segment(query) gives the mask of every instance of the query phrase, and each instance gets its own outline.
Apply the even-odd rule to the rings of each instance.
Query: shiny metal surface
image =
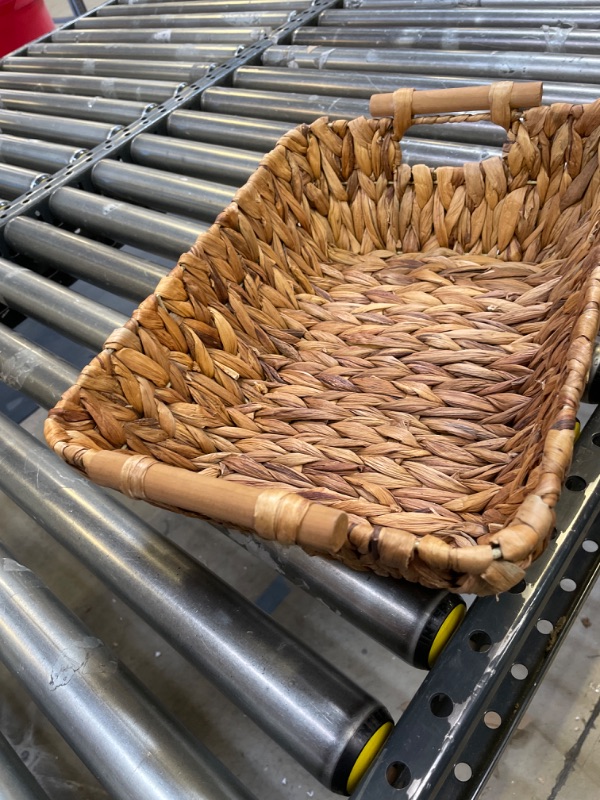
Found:
[[[53,172],[75,162],[86,154],[87,150],[70,147],[35,139],[26,139],[5,134],[0,134],[0,162],[35,170],[44,170],[48,172]]]
[[[201,223],[152,211],[127,203],[64,186],[54,192],[49,200],[50,211],[57,219],[83,229],[88,232],[100,236],[107,236],[122,244],[127,244],[158,255],[176,259],[192,245],[201,231],[208,227]]]
[[[336,561],[311,556],[297,546],[286,546],[228,529],[227,535],[246,550],[267,563],[296,585],[319,600],[394,653],[409,663],[414,664],[418,646],[427,623],[442,601],[450,597],[447,592],[429,590],[415,584],[377,576],[373,573],[355,571]]]
[[[279,90],[284,85],[292,85],[295,91],[311,94],[331,95],[342,98],[369,98],[373,93],[394,91],[396,88],[407,87],[418,89],[439,89],[480,85],[481,79],[452,76],[372,72],[364,71],[359,73],[351,71],[306,69],[296,69],[292,71],[285,67],[245,66],[236,70],[234,81],[235,87],[269,90]],[[544,81],[543,102],[547,104],[558,102],[576,102],[587,103],[595,101],[600,95],[600,86],[588,84]]]
[[[234,191],[231,187],[178,175],[173,175],[167,172],[131,164],[109,160],[103,160],[92,169],[91,177],[93,184],[105,194],[159,210],[186,215],[193,219],[199,219],[212,223],[217,214],[231,201]]]
[[[42,789],[19,757],[2,734],[0,732],[0,788],[3,800],[48,800],[48,796]]]
[[[344,0],[343,4],[344,8],[355,9],[361,9],[367,12],[377,8],[410,9],[430,9],[434,11],[441,9],[459,9],[468,7],[505,9],[512,8],[522,8],[522,0]],[[528,0],[528,9],[564,9],[565,5],[564,0]],[[596,7],[596,0],[574,0],[567,5],[572,8],[591,8]]]
[[[107,125],[98,122],[68,119],[47,115],[25,113],[20,111],[0,109],[0,129],[4,133],[23,136],[28,136],[65,144],[71,144],[77,147],[92,147],[111,138],[122,127],[111,124]]]
[[[28,56],[35,57],[67,58],[118,59],[142,61],[164,60],[182,62],[221,62],[231,58],[239,52],[239,45],[212,43],[203,44],[183,43],[169,43],[164,40],[151,43],[80,43],[59,43],[55,42],[34,44],[28,47]],[[145,69],[138,70],[140,76],[146,74]]]
[[[171,136],[220,145],[225,140],[232,139],[238,145],[262,154],[271,149],[284,134],[290,130],[290,124],[251,117],[246,118],[236,115],[198,111],[178,110],[171,114],[167,122],[167,129]]]
[[[114,125],[126,125],[146,115],[152,106],[146,102],[129,102],[119,99],[108,99],[113,95],[119,95],[119,87],[115,88],[116,80],[95,78],[89,80],[103,82],[107,97],[97,96],[88,97],[61,93],[59,80],[77,81],[77,76],[46,76],[40,86],[44,91],[26,91],[30,88],[25,80],[21,84],[21,79],[29,79],[38,83],[39,74],[31,75],[16,73],[0,72],[0,83],[23,87],[23,91],[3,88],[0,92],[0,101],[4,109],[38,115],[49,115],[42,119],[22,115],[31,130],[36,131],[35,125],[38,121],[41,129],[62,130],[61,136],[63,140],[72,143],[83,136],[92,145],[102,141],[102,136],[106,134],[111,139],[114,131]],[[83,121],[111,123],[109,127],[91,127]],[[144,100],[144,88],[142,84],[136,96],[136,100]],[[54,125],[53,120],[55,116],[70,118],[68,122],[61,120]],[[95,92],[93,84],[88,84],[88,91]],[[8,122],[6,117],[3,127],[5,133]],[[177,84],[171,84],[169,88]]]
[[[146,79],[165,81],[192,82],[205,76],[211,68],[211,63],[144,61],[134,61],[123,59],[64,58],[43,56],[34,56],[30,57],[10,57],[5,60],[3,69],[16,72],[43,72],[69,75],[104,76],[108,77],[135,78],[141,74]]]
[[[0,163],[0,192],[4,198],[12,200],[29,191],[50,178],[48,174],[21,167]]]
[[[78,371],[70,364],[32,342],[17,332],[0,323],[0,381],[15,389],[23,391],[43,407],[48,408],[52,407],[60,395],[77,380]]]
[[[261,156],[251,151],[205,143],[187,141],[171,137],[148,134],[139,134],[131,144],[130,154],[133,161],[144,166],[166,169],[176,173],[201,178],[212,179],[236,186],[242,186],[258,167]]]
[[[0,436],[4,443],[0,456],[0,486],[17,503],[109,585],[112,590],[139,613],[262,728],[321,781],[329,785],[341,754],[362,722],[381,710],[380,704],[224,582],[87,481],[19,427],[0,416]],[[35,370],[29,361],[27,375]]]
[[[536,27],[592,29],[600,29],[600,8],[596,5],[590,8],[570,8],[568,4],[562,4],[558,10],[545,9],[538,6],[501,8],[495,8],[415,9],[372,9],[368,11],[368,23],[370,27],[429,27],[468,28],[490,27],[499,28],[527,28]],[[325,11],[319,17],[319,25],[364,27],[366,18],[364,10],[342,10],[334,9]]]
[[[290,123],[290,127],[296,124],[309,123],[324,115],[334,119],[352,119],[359,116],[369,116],[368,101],[355,99],[286,92],[263,91],[241,88],[226,88],[216,87],[207,90],[202,97],[202,108],[206,111],[242,115],[259,107],[264,115],[272,119],[284,120]],[[455,123],[444,125],[414,125],[407,130],[407,138],[420,138],[434,139],[500,148],[507,138],[504,129],[490,123],[481,122],[477,124],[465,123]],[[293,88],[293,70],[289,70],[292,74],[288,85]],[[484,157],[479,149],[477,158]],[[489,148],[485,152],[489,154]]]
[[[589,83],[597,84],[600,73],[600,57],[556,54],[521,53],[516,51],[497,52],[457,51],[451,52],[411,49],[409,59],[404,51],[383,48],[362,50],[353,48],[289,46],[274,46],[263,54],[263,63],[268,66],[286,66],[296,68],[339,69],[362,70],[366,62],[370,71],[402,71],[406,73],[421,73],[425,69],[438,73],[500,79],[534,79]]]
[[[84,30],[70,29],[57,31],[51,35],[52,42],[101,43],[99,42],[116,43],[126,42],[137,43],[232,43],[238,45],[245,44],[256,41],[269,35],[271,28],[261,27],[205,28],[201,27],[189,28],[138,28],[123,27],[114,29],[94,29]]]
[[[378,47],[408,49],[414,48],[440,50],[505,50],[577,53],[589,55],[600,55],[600,40],[595,32],[575,30],[561,27],[551,28],[496,29],[492,27],[463,29],[450,27],[378,28],[369,28],[368,16],[365,20],[365,28],[306,27],[294,32],[293,43],[300,45],[334,45],[338,47]]]
[[[294,17],[298,12],[289,10],[274,12],[257,12],[253,11],[226,13],[171,13],[167,12],[158,14],[153,11],[145,10],[143,14],[138,7],[139,15],[132,16],[124,22],[120,17],[113,17],[101,15],[84,17],[75,21],[73,26],[74,30],[118,29],[159,28],[200,28],[204,29],[229,27],[234,28],[242,26],[262,26],[274,28],[283,24]]]
[[[42,72],[27,73],[0,71],[0,97],[4,103],[7,89],[22,89],[31,92],[43,93],[48,92],[59,96],[59,101],[64,101],[63,95],[85,95],[88,104],[90,95],[96,102],[101,98],[111,98],[117,100],[131,100],[149,102],[161,102],[174,96],[181,82],[172,82],[115,78],[92,77],[83,75],[71,75],[49,74]],[[132,121],[142,115],[146,106],[144,105],[128,115],[128,121]],[[85,119],[85,108],[72,109],[79,119]],[[23,101],[27,101],[27,97],[23,96]],[[121,122],[123,118],[114,120]]]
[[[251,800],[252,796],[208,751],[160,707],[133,676],[91,632],[46,588],[35,574],[15,560],[6,548],[0,544],[0,659],[19,679],[73,749],[116,800],[178,800],[182,797],[200,797],[209,800]],[[2,452],[0,459],[4,472],[12,468]],[[37,465],[29,460],[26,468],[31,476]]]
[[[97,11],[98,17],[117,16],[133,16],[149,14],[178,14],[211,13],[219,15],[238,12],[245,13],[255,11],[286,11],[303,9],[311,5],[311,0],[255,0],[188,0],[184,2],[177,2],[173,0],[169,2],[146,0],[137,1],[137,0],[128,1],[124,4],[113,4],[101,7]]]
[[[33,272],[4,259],[0,259],[0,298],[3,304],[25,315],[33,318],[73,339],[87,345],[95,350],[102,349],[104,340],[110,332],[125,323],[126,319],[123,315],[89,299]]]
[[[16,252],[31,259],[42,267],[49,266],[125,297],[139,301],[152,292],[158,282],[166,273],[166,269],[153,263],[68,231],[28,217],[18,217],[8,223],[5,230],[6,243]]]

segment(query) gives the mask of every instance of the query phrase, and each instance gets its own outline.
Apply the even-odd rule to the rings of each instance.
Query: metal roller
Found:
[[[0,732],[0,783],[3,800],[49,800],[48,796],[42,789],[3,735]]]
[[[44,72],[70,75],[105,76],[109,77],[132,78],[141,75],[146,79],[165,81],[193,82],[206,76],[214,64],[185,62],[175,63],[147,61],[133,61],[122,59],[55,58],[47,57],[8,57],[3,63],[3,69],[13,72]]]
[[[171,136],[198,141],[216,144],[220,144],[225,140],[231,139],[245,148],[263,153],[271,149],[284,134],[290,130],[290,124],[250,117],[244,118],[239,116],[183,110],[178,110],[170,114],[167,123],[167,128]]]
[[[185,85],[180,82],[172,82],[96,77],[73,75],[66,76],[58,74],[6,72],[0,71],[0,98],[5,99],[5,89],[23,89],[35,92],[49,92],[58,95],[85,95],[87,104],[90,95],[97,100],[101,98],[110,98],[118,100],[126,100],[145,101],[136,117],[131,116],[131,121],[149,111],[154,103],[160,103],[173,97]],[[60,96],[59,103],[64,99]]]
[[[51,41],[62,43],[98,43],[102,42],[113,43],[153,43],[157,44],[168,43],[232,43],[238,45],[251,43],[267,37],[272,30],[267,27],[205,28],[163,28],[158,30],[154,28],[146,28],[132,29],[125,27],[122,29],[60,30],[51,34]]]
[[[18,111],[0,109],[0,129],[4,133],[32,137],[65,144],[71,144],[77,147],[93,147],[105,141],[109,140],[123,128],[119,125],[108,125],[96,122],[69,119],[47,115],[22,113]]]
[[[390,729],[389,714],[380,704],[214,574],[142,522],[126,508],[90,484],[24,430],[0,416],[0,435],[3,441],[0,466],[13,465],[0,471],[0,487],[127,603],[323,784],[343,794],[356,760],[377,731]],[[30,349],[21,385],[27,391],[35,369]],[[0,369],[5,352],[4,343],[0,349]],[[364,763],[364,772],[376,752]],[[13,372],[18,373],[19,365],[13,365]]]
[[[279,90],[291,82],[295,90],[313,94],[333,95],[345,98],[368,98],[374,93],[390,92],[402,87],[408,87],[418,89],[433,89],[454,88],[480,85],[481,81],[476,78],[463,78],[452,76],[431,76],[419,74],[411,74],[339,71],[335,70],[295,69],[291,71],[285,67],[262,67],[248,66],[237,69],[233,80],[236,87],[269,90]],[[574,103],[587,103],[595,101],[599,95],[598,87],[587,84],[544,82],[542,103],[547,104],[561,102]]]
[[[368,28],[369,20],[365,18],[365,28],[351,28],[307,27],[296,30],[292,38],[293,43],[299,45],[333,45],[339,47],[377,47],[409,49],[413,48],[451,50],[507,50],[580,53],[590,55],[600,55],[600,42],[595,32],[574,30],[569,28],[553,28],[502,30],[491,28],[468,29],[435,27],[411,28]]]
[[[326,10],[319,17],[319,25],[339,27],[365,27],[367,16],[369,27],[401,28],[416,27],[478,28],[485,27],[498,29],[556,27],[562,28],[595,29],[600,28],[600,7],[581,9],[571,9],[565,3],[560,9],[550,10],[531,5],[529,9],[517,8],[482,9],[478,7],[450,9],[373,9],[366,12],[362,10]]]
[[[2,382],[16,390],[23,391],[42,407],[47,408],[53,406],[57,399],[77,378],[77,370],[70,364],[29,340],[22,335],[0,323],[0,375]]]
[[[43,170],[49,172],[54,172],[76,162],[89,152],[85,149],[75,149],[71,147],[30,138],[26,139],[5,134],[0,134],[0,162],[35,170]]]
[[[296,94],[289,92],[265,92],[243,89],[215,88],[205,90],[201,100],[203,109],[208,111],[244,114],[249,109],[260,108],[267,117],[288,121],[293,124],[308,123],[324,115],[337,119],[352,119],[359,116],[369,116],[368,101],[315,95]],[[506,141],[506,132],[498,126],[488,123],[454,123],[450,125],[420,125],[409,128],[407,132],[408,137],[439,139],[445,141],[471,143],[491,147],[500,147]]]
[[[200,13],[195,14],[171,13],[158,14],[147,11],[143,14],[132,16],[125,21],[120,18],[101,15],[97,16],[87,16],[73,21],[73,30],[117,29],[158,28],[221,28],[226,27],[237,28],[241,26],[263,26],[271,28],[279,27],[294,17],[298,12],[288,10],[277,12],[256,12],[252,11],[216,14]]]
[[[111,196],[172,213],[180,213],[212,223],[214,219],[232,199],[234,190],[229,186],[190,178],[132,164],[110,160],[103,160],[96,164],[91,173],[92,182],[98,189]]]
[[[173,44],[158,40],[153,43],[42,43],[30,45],[27,50],[29,57],[76,58],[89,58],[96,59],[149,61],[206,62],[222,62],[235,56],[240,50],[240,45],[222,44]],[[145,69],[139,69],[137,75],[145,75]]]
[[[123,325],[127,318],[123,315],[66,288],[29,270],[4,259],[0,259],[0,299],[3,304],[56,330],[63,334],[96,350],[101,349],[106,338],[111,331]]]
[[[35,188],[50,178],[49,174],[7,164],[0,164],[0,191],[6,199],[12,200],[29,191]]]
[[[446,52],[411,49],[407,58],[407,51],[386,49],[362,49],[329,47],[274,46],[263,53],[263,63],[267,66],[289,66],[303,68],[361,70],[367,63],[370,71],[402,71],[406,73],[420,73],[424,70],[440,73],[487,78],[535,79],[590,83],[597,83],[600,72],[600,57],[512,52],[483,53],[467,51]]]
[[[291,4],[297,11],[310,6],[312,0],[293,0],[293,4],[288,0],[187,0],[186,2],[157,0],[126,0],[126,3],[100,6],[96,12],[98,17],[111,16],[135,16],[147,14],[183,14],[206,13],[220,14],[242,12],[242,13],[268,11],[289,11]]]
[[[418,585],[378,576],[373,573],[362,573],[354,571],[339,562],[310,556],[298,546],[284,546],[235,531],[227,530],[227,535],[238,544],[267,563],[296,585],[306,591],[407,662],[420,669],[427,669],[431,667],[463,618],[466,608],[461,598],[444,591],[433,591]]]
[[[2,612],[0,627],[0,659],[28,690],[33,698],[81,759],[116,800],[172,800],[183,797],[201,797],[210,800],[252,800],[252,796],[225,767],[162,708],[98,638],[51,593],[34,573],[16,561],[6,548],[0,544],[0,605]],[[11,470],[3,453],[3,470]],[[34,462],[28,462],[27,469],[35,468]],[[4,425],[16,427],[3,419]]]
[[[171,215],[169,216],[133,205],[68,187],[64,187],[54,192],[50,197],[49,204],[50,211],[57,219],[96,235],[109,237],[122,244],[126,244],[169,258],[176,259],[193,244],[200,233],[207,229],[207,225]]]
[[[385,8],[404,9],[410,9],[414,8],[435,10],[439,9],[464,8],[469,6],[481,8],[522,8],[522,0],[344,0],[343,7],[351,9],[362,9],[369,12],[373,9]],[[544,9],[563,9],[565,5],[564,0],[529,0],[527,5],[531,9],[539,8]],[[596,5],[595,0],[574,0],[568,4],[573,8],[590,8]]]
[[[147,103],[136,103],[96,96],[92,97],[4,89],[0,91],[0,104],[11,111],[17,111],[38,114],[57,115],[71,118],[72,126],[78,138],[85,131],[84,137],[88,143],[96,144],[103,140],[99,128],[81,127],[85,120],[126,125],[146,115],[154,106]],[[13,83],[13,78],[29,77],[33,80],[37,80],[37,75],[28,76],[15,73],[0,73],[0,82],[4,79],[9,83]],[[77,144],[79,139],[69,135],[68,128],[63,138],[58,140]],[[113,80],[104,79],[107,90],[110,93]],[[40,126],[48,128],[48,116]],[[111,137],[110,129],[103,128]],[[92,131],[98,131],[97,137]],[[53,91],[60,91],[57,86]],[[31,127],[34,137],[36,132]]]
[[[125,297],[139,301],[152,292],[157,284],[166,273],[166,269],[153,263],[84,237],[28,217],[18,217],[7,223],[4,234],[7,244],[21,256],[25,256],[44,268],[49,266]]]
[[[222,136],[230,136],[235,131],[235,140],[249,149],[253,149],[263,153],[273,148],[281,136],[288,132],[294,123],[278,123],[263,119],[245,118],[219,113],[176,111],[169,117],[169,128],[172,133],[183,138],[197,139],[214,142],[222,141]],[[501,151],[493,147],[474,146],[456,143],[449,144],[443,141],[404,138],[402,147],[404,161],[410,164],[425,163],[433,167],[446,165],[461,166],[467,162],[500,155]],[[303,117],[302,122],[307,122]]]
[[[136,163],[149,167],[167,169],[173,172],[194,177],[217,180],[235,186],[242,186],[260,164],[261,156],[247,150],[210,144],[186,141],[174,138],[149,134],[139,134],[132,142],[130,150],[131,159]]]

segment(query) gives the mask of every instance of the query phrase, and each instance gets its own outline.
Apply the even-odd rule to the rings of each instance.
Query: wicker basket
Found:
[[[539,107],[540,85],[534,87],[533,108],[522,114],[511,109],[527,106],[531,85],[503,83],[474,90],[413,93],[411,89],[373,98],[372,108],[395,117],[329,122],[323,118],[287,133],[227,208],[105,346],[49,415],[44,433],[54,450],[97,482],[163,506],[336,556],[352,566],[452,590],[488,594],[512,588],[545,546],[553,527],[555,507],[572,454],[575,420],[599,323],[600,273],[598,248],[600,104]],[[509,129],[505,156],[458,168],[403,165],[398,141],[410,124],[489,119]],[[428,112],[484,109],[491,113],[411,117]]]

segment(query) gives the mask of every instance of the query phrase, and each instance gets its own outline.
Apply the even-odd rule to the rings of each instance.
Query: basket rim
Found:
[[[560,390],[563,400],[555,415],[555,420],[544,442],[539,479],[520,505],[509,523],[496,533],[487,535],[488,542],[459,548],[431,534],[421,536],[396,528],[382,528],[367,521],[349,527],[347,539],[360,547],[361,552],[369,551],[380,557],[385,566],[396,567],[416,557],[436,571],[440,569],[471,576],[480,594],[507,590],[521,579],[534,554],[547,539],[554,525],[554,511],[566,470],[572,458],[577,409],[584,389],[594,341],[600,322],[600,245],[593,245],[586,257],[594,257],[595,264],[590,270],[582,296],[583,310],[575,324],[566,359],[568,366]],[[291,129],[262,160],[256,171],[235,194],[233,199],[206,232],[201,233],[188,253],[194,254],[198,246],[218,234],[222,228],[231,227],[240,207],[255,196],[254,184],[282,149],[297,150],[297,134],[321,129],[324,121],[330,129],[335,125],[348,125],[363,119],[378,128],[383,122],[362,117],[352,121],[321,118],[308,125],[302,124]],[[79,385],[79,379],[62,397],[46,421],[45,432],[48,443],[65,459],[66,431],[60,419],[61,408],[71,400]],[[511,145],[502,154],[491,158],[501,160],[504,166]],[[137,307],[159,296],[156,291]],[[65,434],[63,440],[57,437],[58,425]],[[113,348],[104,348],[100,355],[114,352]],[[451,591],[466,591],[458,587],[449,587]],[[430,171],[434,174],[442,167],[433,167]],[[600,220],[600,209],[592,213]],[[179,263],[173,271],[183,266]]]

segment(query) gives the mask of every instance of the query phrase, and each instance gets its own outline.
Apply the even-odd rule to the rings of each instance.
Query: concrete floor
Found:
[[[333,797],[218,693],[198,673],[58,544],[6,498],[0,497],[1,537],[15,557],[37,572],[50,589],[100,637],[170,711],[179,717],[262,800],[326,800]],[[595,726],[600,709],[600,587],[595,588],[482,796],[486,800],[594,800],[600,795],[600,730]],[[299,590],[293,587],[272,615],[382,701],[397,718],[419,685],[424,674],[411,668]],[[53,800],[105,800],[106,794],[23,691],[16,679],[0,668],[0,728]],[[275,578],[274,572],[208,526],[131,501],[144,518],[232,584],[252,601],[258,599]],[[39,413],[25,422],[28,428],[39,434],[42,417]]]

